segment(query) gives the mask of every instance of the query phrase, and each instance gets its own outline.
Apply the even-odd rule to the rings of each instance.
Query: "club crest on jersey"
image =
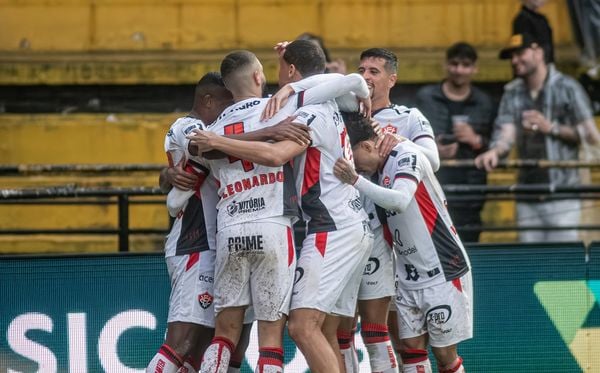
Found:
[[[386,134],[396,134],[397,132],[397,128],[395,127],[390,123],[389,123],[384,127],[382,129],[383,133]]]
[[[385,176],[383,179],[383,186],[385,187],[389,187],[391,184],[391,180],[389,176]]]
[[[206,309],[210,307],[212,305],[213,301],[213,297],[209,292],[205,292],[197,296],[199,297],[198,298],[199,304],[203,309]]]

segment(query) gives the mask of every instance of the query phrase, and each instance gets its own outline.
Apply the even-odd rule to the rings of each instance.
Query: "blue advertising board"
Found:
[[[97,256],[9,257],[0,258],[0,364],[0,372],[98,372],[141,373],[162,342],[165,334],[168,300],[170,287],[164,258],[159,253]],[[600,372],[600,245],[592,245],[587,252],[582,244],[548,244],[544,245],[499,245],[470,247],[468,251],[472,262],[474,290],[474,338],[460,345],[459,350],[468,372]],[[306,362],[287,335],[285,341],[285,362],[287,372],[307,372]],[[255,329],[242,371],[251,372],[258,358]],[[356,338],[362,371],[368,372],[368,356],[358,334]]]

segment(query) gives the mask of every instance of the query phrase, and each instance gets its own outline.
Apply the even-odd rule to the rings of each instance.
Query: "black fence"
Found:
[[[116,204],[118,208],[117,226],[113,228],[53,229],[0,229],[0,235],[65,234],[118,235],[118,250],[122,252],[129,251],[129,235],[150,234],[166,234],[168,229],[130,229],[129,209],[131,204],[165,204],[164,198],[142,198],[165,195],[158,187],[111,187],[105,188],[79,187],[75,185],[65,186],[17,189],[0,189],[0,204],[24,205],[28,204],[45,205],[97,205]],[[542,201],[572,199],[591,200],[600,199],[600,185],[595,184],[575,186],[559,185],[516,185],[444,185],[443,188],[449,201]],[[129,175],[136,173],[157,172],[165,166],[153,164],[131,164],[129,165],[0,165],[0,176],[10,176],[75,174],[88,173],[96,175],[110,174]],[[573,161],[551,161],[514,160],[501,163],[500,168],[543,167],[573,167],[600,168],[600,163]],[[554,230],[559,229],[600,230],[599,224],[554,227],[542,226],[529,226],[525,227],[514,225],[471,227],[456,227],[465,230],[476,230],[500,232],[531,230]],[[461,168],[474,166],[472,161],[444,161],[443,166]]]

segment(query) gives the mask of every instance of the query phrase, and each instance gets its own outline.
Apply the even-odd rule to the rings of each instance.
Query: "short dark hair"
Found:
[[[390,73],[396,73],[398,68],[398,61],[397,57],[394,53],[387,49],[381,48],[371,48],[362,52],[360,56],[361,61],[366,58],[381,58],[385,60],[384,68]]]
[[[215,92],[223,92],[223,90],[226,90],[223,80],[221,76],[218,72],[207,72],[197,83],[195,89],[195,97],[201,97],[207,94],[215,95]]]
[[[287,45],[282,58],[289,64],[293,64],[300,74],[304,77],[322,73],[325,71],[326,63],[325,56],[322,49],[319,46],[312,42],[307,40],[296,40]]]
[[[229,76],[240,69],[250,65],[256,61],[257,57],[252,52],[245,50],[239,50],[230,53],[223,59],[220,66],[220,70],[222,78],[225,83],[229,77]]]
[[[369,119],[364,117],[363,115],[357,112],[341,112],[344,122],[350,141],[352,147],[361,142],[373,139],[377,137],[377,135],[374,130],[370,123]]]
[[[469,60],[476,63],[478,57],[475,48],[471,45],[465,42],[457,42],[448,48],[446,52],[446,60],[448,61],[456,58]]]

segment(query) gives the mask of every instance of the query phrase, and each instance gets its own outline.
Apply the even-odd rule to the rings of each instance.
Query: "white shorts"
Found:
[[[428,333],[430,345],[434,347],[444,347],[456,344],[462,341],[472,338],[473,321],[472,292],[472,286],[471,271],[457,279],[423,289],[413,290],[397,289],[397,295],[394,300],[398,315],[398,323],[399,335],[401,339],[416,337]]]
[[[213,329],[215,325],[215,313],[213,303],[213,290],[215,258],[215,251],[207,250],[199,253],[167,257],[166,261],[171,283],[171,290],[167,322],[188,322],[202,325]]]
[[[233,225],[225,228],[217,233],[217,252],[215,276],[215,309],[217,313],[226,308],[252,305],[256,320],[275,321],[288,314],[296,262],[292,231],[291,226],[266,221]]]
[[[304,240],[297,267],[291,306],[291,310],[303,308],[316,309],[325,313],[353,317],[355,312],[359,285],[366,262],[372,250],[373,236],[367,223],[363,222],[337,231],[309,234]]]
[[[369,300],[395,296],[393,251],[384,238],[382,225],[373,231],[374,238],[373,249],[363,272],[358,295],[358,300]]]

